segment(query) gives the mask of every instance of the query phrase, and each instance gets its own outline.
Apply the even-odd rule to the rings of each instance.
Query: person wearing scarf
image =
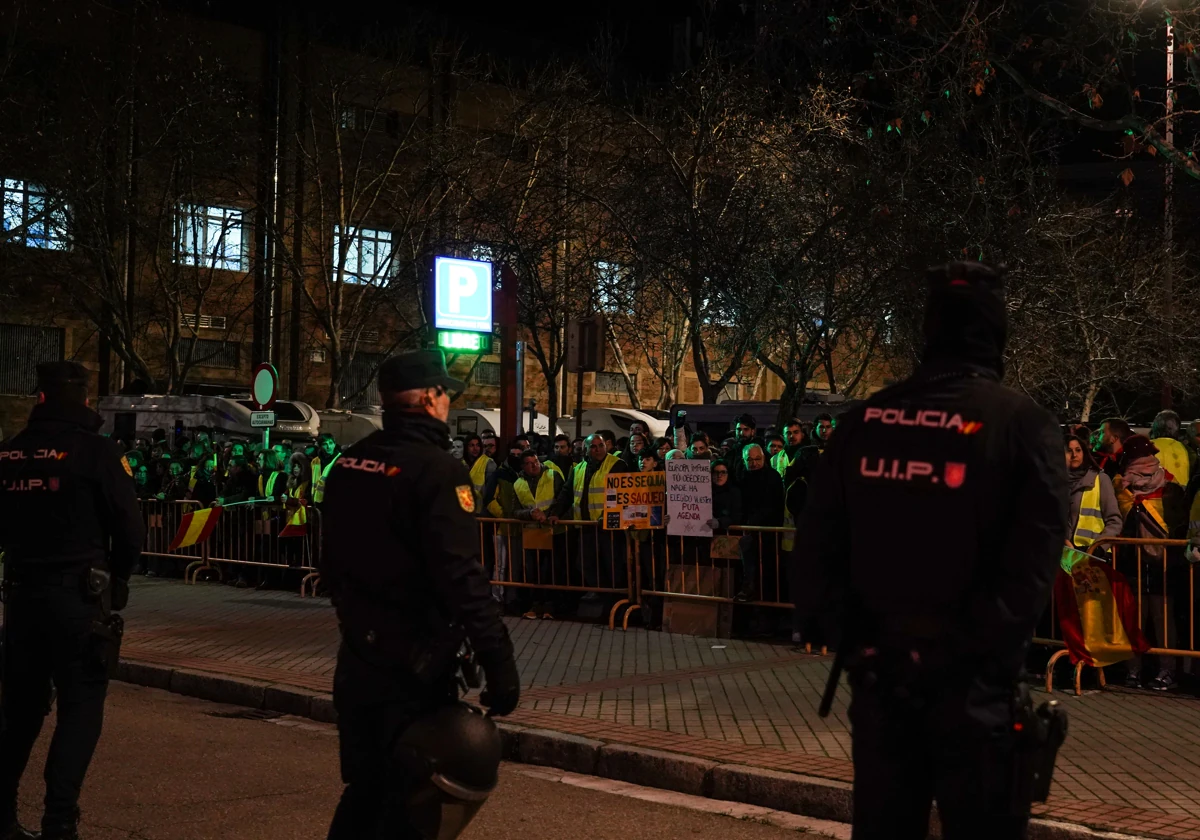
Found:
[[[1157,448],[1145,435],[1133,434],[1123,441],[1117,460],[1117,474],[1113,482],[1119,506],[1126,518],[1123,536],[1157,540],[1169,538],[1175,526],[1173,496],[1182,495],[1169,472],[1159,463]],[[1189,584],[1183,564],[1171,563],[1175,553],[1160,545],[1144,545],[1139,548],[1143,567],[1141,579],[1147,593],[1143,608],[1148,611],[1150,622],[1142,621],[1142,628],[1155,646],[1170,647],[1179,630],[1175,610],[1176,592],[1184,592]],[[1157,674],[1146,686],[1154,690],[1169,691],[1178,688],[1175,673],[1179,663],[1177,657],[1154,657],[1159,660]],[[1126,687],[1142,688],[1143,660],[1151,657],[1136,657],[1130,661]],[[1136,568],[1123,570],[1132,581],[1137,579]],[[1164,623],[1164,607],[1171,620]],[[1136,556],[1131,548],[1124,556]]]
[[[1080,550],[1086,550],[1093,542],[1120,535],[1124,520],[1111,480],[1096,464],[1084,440],[1075,435],[1068,435],[1065,440],[1065,453],[1070,492],[1070,513],[1067,545]],[[1091,507],[1091,500],[1098,491],[1099,507]],[[1095,519],[1102,520],[1102,529],[1095,529]],[[1084,509],[1084,498],[1089,496],[1089,506]],[[1081,513],[1083,509],[1086,513],[1081,528]]]

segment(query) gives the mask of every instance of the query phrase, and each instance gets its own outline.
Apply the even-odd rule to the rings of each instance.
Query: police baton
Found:
[[[837,691],[841,675],[844,669],[846,644],[839,644],[834,656],[829,676],[827,680],[818,710],[818,716],[825,719],[830,713],[833,701]]]

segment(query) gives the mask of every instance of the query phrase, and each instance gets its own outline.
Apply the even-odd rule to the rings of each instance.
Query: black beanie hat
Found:
[[[1003,375],[1003,353],[1007,338],[1007,319],[1005,306],[1003,269],[997,270],[978,262],[960,261],[932,268],[927,272],[928,294],[924,323],[925,352],[924,361],[962,361],[988,366]]]

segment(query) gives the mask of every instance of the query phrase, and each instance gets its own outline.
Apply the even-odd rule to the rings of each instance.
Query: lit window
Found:
[[[354,283],[381,285],[394,275],[392,232],[384,230],[374,230],[362,228],[350,228],[349,242],[343,245],[343,234],[340,226],[335,226],[333,245],[333,272],[338,275],[343,246],[346,250],[344,263],[341,267],[341,279]]]
[[[22,244],[30,247],[54,250],[69,250],[70,244],[67,235],[67,215],[65,205],[51,199],[42,187],[25,181],[5,179],[3,183],[3,222],[6,233],[5,240]]]
[[[197,205],[180,205],[176,218],[176,261],[181,264],[237,271],[244,270],[247,266],[243,211],[239,209]]]
[[[491,245],[477,244],[470,248],[469,259],[484,262],[494,262],[494,253]]]
[[[595,265],[597,284],[597,302],[601,311],[609,313],[633,311],[633,287],[629,280],[628,272],[625,267],[618,264],[604,261],[597,261]]]

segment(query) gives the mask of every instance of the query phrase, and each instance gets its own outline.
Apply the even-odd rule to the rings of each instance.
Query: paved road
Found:
[[[717,760],[845,781],[852,780],[845,692],[840,692],[831,717],[820,720],[815,708],[828,671],[829,660],[797,654],[784,647],[738,640],[707,639],[632,629],[624,633],[577,622],[509,620],[525,691],[512,723]],[[1071,714],[1071,733],[1061,753],[1051,802],[1037,809],[1042,815],[1114,831],[1195,840],[1200,837],[1200,703],[1196,699],[1116,690],[1078,698],[1060,694]],[[325,599],[299,598],[293,591],[258,592],[217,585],[186,586],[178,582],[135,578],[123,655],[129,659],[172,668],[186,668],[329,692],[337,644],[334,612]]]
[[[270,722],[221,716],[245,711],[145,688],[115,683],[110,694],[105,732],[84,791],[83,840],[312,840],[323,838],[341,787],[336,770],[336,734],[331,726],[287,718]],[[797,835],[797,831],[594,790],[550,780],[559,774],[511,766],[502,771],[502,785],[463,837],[467,840],[574,840],[578,837],[652,840],[696,836],[749,840],[779,840]],[[21,814],[28,825],[40,814],[42,764],[49,726],[39,743],[21,795]],[[647,795],[685,803],[691,798],[642,790]],[[631,787],[609,782],[616,790]]]

